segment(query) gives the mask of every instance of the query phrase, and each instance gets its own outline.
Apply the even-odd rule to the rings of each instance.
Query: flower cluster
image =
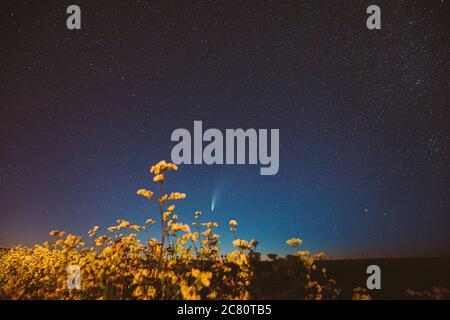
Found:
[[[299,245],[302,244],[302,240],[298,238],[291,238],[286,241],[287,244],[292,247],[295,248]]]
[[[206,215],[199,211],[194,213],[194,222],[187,224],[181,223],[173,201],[185,198],[186,194],[179,192],[164,193],[165,172],[179,169],[175,164],[161,161],[150,168],[154,181],[159,184],[159,196],[147,189],[138,189],[137,194],[155,203],[160,215],[146,220],[142,225],[119,219],[115,225],[104,230],[95,225],[88,233],[89,241],[84,242],[82,238],[62,231],[50,231],[53,240],[33,248],[17,247],[0,251],[0,299],[242,299],[272,297],[278,296],[264,291],[266,287],[272,292],[278,281],[286,280],[293,286],[288,288],[289,298],[305,298],[310,299],[333,298],[338,294],[332,279],[327,278],[325,269],[316,267],[315,263],[322,255],[311,255],[305,250],[291,257],[275,259],[267,271],[267,261],[262,261],[260,253],[256,251],[258,240],[247,241],[236,237],[238,222],[232,219],[229,223],[233,236],[234,250],[227,254],[220,254],[220,236],[216,231],[219,226],[217,222],[204,220]],[[77,265],[81,272],[81,290],[67,288],[67,267]],[[295,249],[302,241],[294,237],[286,242]],[[157,239],[150,234],[154,227],[160,227],[161,239]]]
[[[371,297],[366,288],[365,288],[358,287],[353,289],[353,293],[352,300],[371,300]]]

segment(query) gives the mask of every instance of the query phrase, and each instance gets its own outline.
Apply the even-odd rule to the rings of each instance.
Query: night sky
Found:
[[[260,176],[260,165],[185,165],[167,177],[169,190],[186,192],[188,197],[177,205],[181,221],[190,222],[195,210],[209,212],[213,196],[217,206],[208,218],[222,224],[220,231],[225,250],[230,250],[228,220],[235,219],[239,222],[238,237],[246,239],[258,238],[261,252],[287,253],[286,238],[302,237],[305,249],[322,250],[333,256],[424,256],[450,254],[449,123],[449,70],[450,34],[449,1],[241,1],[93,1],[35,1],[3,0],[0,5],[0,246],[29,245],[47,240],[51,228],[85,235],[92,225],[112,226],[119,217],[137,224],[158,216],[157,207],[135,194],[138,188],[156,189],[148,168],[161,159],[170,160],[172,131],[180,127],[193,131],[193,120],[201,120],[205,129],[280,128],[280,169],[276,176]],[[66,7],[72,3],[82,7],[82,30],[70,31],[66,29]],[[379,4],[382,14],[382,29],[371,31],[366,28],[368,4]]]

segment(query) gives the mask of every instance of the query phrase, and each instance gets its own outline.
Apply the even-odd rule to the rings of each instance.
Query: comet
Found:
[[[216,183],[212,194],[211,203],[211,212],[213,212],[215,210],[219,200],[219,196],[221,195],[223,187],[223,183]]]
[[[214,211],[216,199],[215,195],[213,195],[211,203],[211,212],[212,212]]]

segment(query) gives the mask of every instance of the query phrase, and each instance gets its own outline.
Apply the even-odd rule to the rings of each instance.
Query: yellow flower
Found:
[[[65,231],[61,231],[53,230],[49,233],[51,235],[49,236],[58,237],[63,237],[65,235]]]
[[[165,177],[164,174],[159,174],[157,175],[153,178],[154,183],[155,182],[164,182]]]
[[[229,223],[231,227],[230,226],[230,231],[234,234],[236,230],[238,224],[236,220],[230,220]]]
[[[162,217],[164,221],[167,221],[168,217],[170,216],[171,212],[164,212]]]
[[[99,230],[99,226],[94,226],[88,233],[89,237],[94,237],[98,231]]]
[[[138,286],[138,288],[137,286],[133,293],[134,296],[139,298],[140,297],[142,296],[144,292],[142,286]]]
[[[250,242],[250,246],[255,247],[259,244],[259,241],[255,239],[252,239]]]
[[[168,170],[177,170],[178,168],[175,164],[171,163],[167,163],[166,161],[162,160],[155,165],[151,167],[150,172],[156,175],[160,174],[161,171]]]
[[[242,249],[250,249],[251,247],[251,245],[247,242],[249,241],[237,239],[232,242],[233,246],[238,247]]]
[[[150,299],[154,299],[157,293],[156,288],[152,286],[149,286],[147,290],[147,297]]]
[[[199,280],[201,284],[205,287],[209,287],[210,283],[210,279],[212,278],[212,273],[210,272],[203,272],[197,269],[194,269],[194,267],[191,271],[192,276],[193,276]]]
[[[119,229],[117,227],[113,226],[114,227],[110,227],[109,226],[108,231],[112,233],[113,232],[117,231]]]
[[[296,247],[302,243],[302,240],[298,238],[292,238],[286,241],[286,243],[290,246],[295,248]]]
[[[70,247],[74,246],[83,240],[81,239],[83,238],[70,234],[66,237],[65,244]]]
[[[174,200],[183,199],[187,196],[186,195],[185,193],[176,192],[172,192],[170,195],[166,194],[161,197],[158,201],[161,205],[162,204],[169,200]]]
[[[145,197],[148,199],[152,199],[154,194],[153,192],[145,189],[139,189],[137,192],[137,194]]]
[[[197,277],[198,277],[201,271],[197,269],[194,269],[194,267],[191,271],[192,276]]]
[[[130,229],[137,231],[135,232],[140,232],[141,227],[137,225],[130,225]]]
[[[170,229],[171,227],[171,231],[174,232],[181,231],[179,230],[186,232],[190,232],[190,229],[188,225],[187,224],[175,223],[171,222],[173,221],[169,221],[168,226]]]
[[[182,284],[180,287],[180,291],[182,295],[182,298],[186,300],[200,300],[200,296],[197,292],[195,288],[196,287],[185,285],[187,284]]]
[[[314,259],[310,257],[305,257],[307,258],[303,258],[303,262],[308,266],[312,266],[314,263]]]
[[[200,236],[198,232],[195,232],[191,234],[191,240],[194,242],[198,240],[199,236]]]
[[[324,257],[325,255],[325,253],[321,252],[316,254],[313,256],[317,259],[320,259]]]
[[[173,192],[169,195],[168,200],[175,200],[182,199],[186,198],[186,194],[184,193],[177,192]]]
[[[207,228],[218,227],[218,223],[216,222],[205,222],[207,223],[202,223],[199,225],[206,226]]]
[[[358,287],[353,289],[353,293],[352,300],[371,300],[371,298],[370,294],[368,294],[366,289],[364,288]]]
[[[130,222],[120,219],[116,222],[120,224],[119,225],[107,228],[109,232],[114,232],[125,228],[130,227]]]
[[[235,263],[239,266],[243,266],[243,265],[247,264],[248,259],[245,253],[240,251],[233,251],[227,255],[227,258]]]
[[[108,237],[103,235],[103,236],[98,237],[95,241],[95,245],[99,247],[104,245],[106,242],[110,240]]]
[[[237,226],[238,224],[236,220],[230,220],[229,223],[231,226]]]

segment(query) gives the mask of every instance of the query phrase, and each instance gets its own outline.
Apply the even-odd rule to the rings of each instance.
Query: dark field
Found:
[[[326,269],[327,278],[336,280],[335,288],[341,289],[340,294],[331,299],[353,299],[353,289],[360,287],[367,289],[366,280],[371,275],[366,273],[367,266],[378,265],[381,271],[381,289],[366,290],[372,299],[450,299],[450,258],[379,258],[373,259],[323,260],[317,262],[317,270]],[[277,258],[276,261],[260,261],[255,264],[255,278],[252,295],[255,299],[304,299],[307,294],[298,290],[303,284],[309,282],[303,276],[301,264],[296,263],[296,259]],[[319,271],[312,275],[317,279],[321,279]],[[330,299],[330,295],[323,294],[321,299]],[[411,291],[407,293],[408,289],[420,294],[413,295]]]
[[[356,287],[366,287],[366,280],[369,275],[365,274],[367,266],[374,264],[381,268],[381,290],[372,290],[369,292],[373,299],[409,299],[414,298],[405,292],[408,288],[416,291],[427,291],[431,290],[433,286],[450,289],[450,258],[384,258],[382,259],[335,260],[323,261],[320,264],[328,269],[328,274],[337,281],[337,286],[342,289],[340,299],[351,299],[352,295],[352,289]],[[449,299],[448,295],[444,298]]]

